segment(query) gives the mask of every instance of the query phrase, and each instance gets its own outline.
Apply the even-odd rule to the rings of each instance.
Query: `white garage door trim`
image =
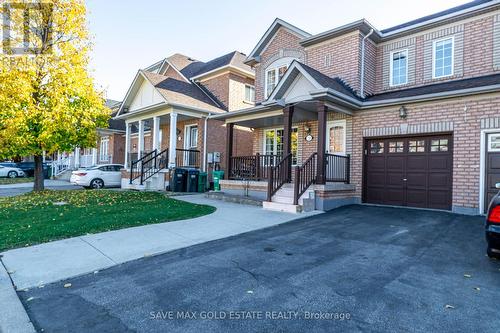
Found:
[[[487,134],[496,133],[500,133],[500,128],[493,129],[485,129],[481,130],[480,145],[480,177],[479,182],[480,186],[479,193],[479,214],[484,215],[485,205],[488,203],[485,203],[485,189],[486,167],[486,140]]]

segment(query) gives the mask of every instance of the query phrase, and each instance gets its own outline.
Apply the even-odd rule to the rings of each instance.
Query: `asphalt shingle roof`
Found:
[[[220,109],[215,102],[210,99],[197,85],[183,81],[178,80],[166,76],[145,71],[142,72],[164,98],[170,103],[182,104],[182,105],[195,107],[214,112],[224,112],[224,110]]]
[[[360,99],[356,91],[353,89],[339,77],[332,78],[308,66],[301,63],[300,65],[321,85],[326,88],[329,88],[344,94],[353,98]]]
[[[237,51],[232,52],[224,55],[214,59],[207,62],[195,61],[181,69],[177,67],[183,75],[189,78],[203,74],[224,66],[232,65],[246,71],[253,72],[253,69],[249,66],[242,62],[246,59],[245,55]]]

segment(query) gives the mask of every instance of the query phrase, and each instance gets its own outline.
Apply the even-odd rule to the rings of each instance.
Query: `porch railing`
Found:
[[[201,155],[199,150],[185,149],[176,149],[176,166],[179,167],[186,167],[199,168],[200,166],[200,155]]]
[[[140,178],[142,174],[142,166],[143,162],[147,160],[156,154],[158,152],[155,150],[152,151],[144,154],[141,158],[134,160],[129,160],[130,162],[130,184],[132,184],[133,180]],[[132,158],[132,154],[139,155],[136,153],[131,153],[128,155]]]
[[[293,204],[297,206],[299,199],[311,185],[315,183],[316,179],[317,169],[317,153],[315,152],[300,166],[295,167],[294,192],[294,200]]]
[[[276,165],[271,167],[269,171],[268,190],[267,197],[268,201],[272,201],[272,196],[286,183],[291,181],[289,173],[290,168],[292,161],[292,154],[288,154],[280,161]]]
[[[350,155],[343,156],[345,155],[325,154],[325,165],[326,171],[325,169],[326,182],[343,182],[347,184],[350,183]]]
[[[262,155],[258,153],[256,155],[244,156],[234,156],[230,158],[230,173],[228,177],[229,179],[238,180],[254,180],[258,181],[264,179],[269,179],[271,167],[275,166],[280,160],[280,156],[276,155]]]
[[[169,150],[168,148],[160,152],[152,155],[152,156],[146,159],[141,163],[141,167],[140,184],[143,185],[144,181],[150,178],[161,170],[168,167]]]

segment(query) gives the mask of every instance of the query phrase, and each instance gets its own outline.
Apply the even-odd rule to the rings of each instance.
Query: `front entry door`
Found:
[[[486,145],[487,143],[486,152],[485,193],[485,213],[488,208],[490,202],[493,196],[497,194],[499,190],[495,188],[496,183],[500,183],[500,133],[492,133],[487,135]]]
[[[197,154],[189,151],[190,150],[197,150],[198,146],[198,125],[186,125],[184,148],[187,150],[184,153],[184,166],[191,166],[196,165]]]

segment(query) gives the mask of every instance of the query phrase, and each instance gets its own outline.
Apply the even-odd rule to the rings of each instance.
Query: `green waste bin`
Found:
[[[214,191],[220,191],[220,180],[223,179],[224,175],[224,171],[213,171]]]
[[[206,191],[207,175],[207,173],[205,172],[200,172],[198,176],[198,192],[202,193]]]

